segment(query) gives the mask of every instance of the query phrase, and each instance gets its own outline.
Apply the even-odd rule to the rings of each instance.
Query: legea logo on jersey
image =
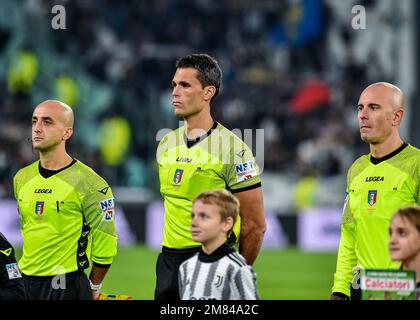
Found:
[[[99,205],[103,213],[103,220],[106,221],[112,221],[114,216],[114,198],[108,198],[110,199],[106,199],[99,202]]]
[[[368,193],[368,202],[370,206],[372,206],[376,203],[377,199],[377,190],[369,190]]]
[[[39,193],[48,194],[52,193],[52,189],[35,189],[34,193]]]
[[[175,184],[179,184],[181,182],[184,170],[182,169],[176,169],[174,176],[173,181]]]
[[[251,178],[257,176],[257,171],[255,167],[253,159],[244,163],[240,163],[236,165],[237,182],[243,181]]]
[[[37,215],[41,215],[44,211],[44,201],[37,201],[36,204],[35,208],[35,212]]]

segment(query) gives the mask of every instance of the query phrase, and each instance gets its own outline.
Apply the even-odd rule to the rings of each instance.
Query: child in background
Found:
[[[420,207],[407,207],[399,210],[392,218],[390,226],[390,234],[389,249],[391,257],[394,260],[403,262],[401,268],[404,270],[414,270],[416,273],[416,279],[417,287],[416,291],[417,299],[420,299]]]
[[[202,244],[201,250],[192,257],[180,265],[179,274],[179,291],[181,300],[254,300],[259,299],[256,284],[256,274],[241,255],[237,252],[226,242],[239,213],[239,200],[228,191],[220,189],[205,192],[196,197],[193,201],[191,228],[192,239]]]

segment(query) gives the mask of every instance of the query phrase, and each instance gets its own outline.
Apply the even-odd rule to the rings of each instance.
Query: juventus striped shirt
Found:
[[[225,243],[210,255],[208,255],[201,250],[192,257],[180,265],[178,281],[179,285],[180,298],[183,300],[258,300],[259,296],[256,285],[256,274],[241,255],[231,247]]]

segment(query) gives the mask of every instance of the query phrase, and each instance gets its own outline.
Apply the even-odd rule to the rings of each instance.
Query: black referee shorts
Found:
[[[351,295],[350,299],[353,300],[361,300],[361,291],[360,287],[359,289],[354,289],[352,286],[351,291]]]
[[[93,300],[92,291],[87,277],[83,270],[73,272],[56,276],[33,276],[23,275],[24,282],[27,298],[29,300]]]
[[[155,300],[180,300],[178,285],[178,280],[179,266],[186,260],[193,256],[197,252],[199,251],[200,247],[183,249],[173,249],[165,247],[162,247],[162,251],[158,257],[156,267],[156,275]]]

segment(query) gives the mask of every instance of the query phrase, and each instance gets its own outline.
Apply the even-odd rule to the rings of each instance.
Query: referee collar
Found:
[[[226,243],[222,245],[209,255],[204,252],[201,247],[198,255],[198,259],[202,262],[214,262],[227,255],[235,251],[233,248]]]
[[[199,142],[203,140],[209,136],[212,132],[213,130],[217,128],[218,124],[218,122],[214,121],[213,125],[207,133],[203,135],[193,139],[188,139],[184,131],[184,141],[187,146],[187,148],[190,148]]]
[[[380,158],[376,158],[371,155],[370,158],[371,163],[375,165],[376,165],[382,162],[391,158],[399,153],[407,147],[408,145],[405,141],[399,148],[388,154]]]
[[[47,178],[48,178],[68,168],[78,161],[75,159],[73,159],[71,163],[68,165],[60,169],[56,170],[52,170],[46,169],[41,166],[41,162],[39,162],[39,172],[42,177]]]

